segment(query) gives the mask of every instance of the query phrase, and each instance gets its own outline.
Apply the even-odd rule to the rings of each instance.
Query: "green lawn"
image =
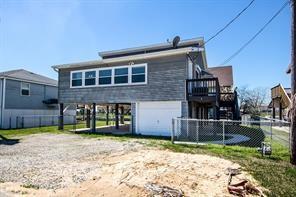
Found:
[[[149,147],[157,147],[163,149],[168,149],[175,152],[180,152],[192,154],[204,154],[216,156],[230,160],[231,160],[241,165],[245,171],[247,171],[267,189],[270,191],[266,193],[269,196],[296,196],[296,168],[289,163],[289,152],[287,148],[276,141],[272,140],[273,154],[269,157],[262,157],[255,148],[251,148],[238,146],[225,146],[225,147],[218,145],[187,145],[173,144],[166,138],[160,138],[128,135],[120,136],[96,134],[79,134],[84,137],[101,139],[106,138],[122,141],[135,140]],[[11,130],[0,130],[0,137],[1,135],[7,138],[17,137],[20,135],[24,135],[47,132],[59,134],[64,132],[58,131],[56,127],[44,127],[40,128]],[[65,133],[68,130],[73,126],[65,126]]]
[[[7,138],[20,136],[25,135],[35,134],[42,133],[50,133],[59,134],[67,132],[69,133],[70,130],[76,129],[82,128],[86,128],[86,124],[85,121],[81,121],[74,125],[64,125],[64,131],[60,131],[57,126],[48,126],[31,128],[17,129],[4,130],[0,130],[0,136]],[[104,121],[96,121],[96,126],[98,127],[107,125],[106,124],[106,122]]]

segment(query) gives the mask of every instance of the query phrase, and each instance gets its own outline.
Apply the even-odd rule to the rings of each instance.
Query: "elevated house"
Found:
[[[88,104],[92,104],[92,119],[95,120],[95,116],[96,105],[111,105],[115,106],[116,120],[116,128],[120,130],[119,119],[119,108],[122,106],[129,106],[132,117],[132,123],[129,130],[137,134],[150,135],[170,135],[172,123],[172,118],[177,117],[208,119],[219,119],[220,117],[237,119],[239,115],[238,112],[236,91],[233,89],[232,66],[222,67],[208,68],[204,45],[204,41],[201,37],[193,39],[170,42],[146,46],[110,51],[100,52],[100,60],[57,65],[52,68],[58,72],[60,112],[63,116],[63,103]],[[92,121],[92,130],[95,131],[95,121]],[[61,118],[60,127],[62,128],[63,121]]]
[[[58,102],[58,94],[57,81],[47,77],[22,69],[0,72],[0,129],[16,128],[38,126],[39,120],[42,125],[48,124],[52,124],[52,118],[48,118],[49,116],[57,116],[55,121],[57,125],[57,117],[59,113]],[[72,115],[75,115],[75,110],[72,110]],[[40,116],[47,117],[47,118],[39,119]],[[48,121],[47,123],[44,121]]]
[[[271,88],[271,101],[269,105],[269,108],[272,108],[272,118],[275,119],[281,119],[279,120],[287,119],[288,111],[291,104],[291,88],[285,88],[280,84],[277,85]]]

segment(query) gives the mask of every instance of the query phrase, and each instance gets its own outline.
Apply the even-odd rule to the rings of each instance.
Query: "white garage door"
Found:
[[[181,116],[181,102],[179,101],[167,101],[163,102],[139,102],[137,105],[137,133],[145,135],[151,135],[170,136],[171,134],[172,122],[172,118],[179,117]]]

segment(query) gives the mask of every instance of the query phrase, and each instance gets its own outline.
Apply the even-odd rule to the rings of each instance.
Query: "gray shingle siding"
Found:
[[[21,96],[21,81],[6,79],[5,100],[5,109],[32,109],[36,110],[49,109],[42,101],[46,99],[54,98],[58,98],[57,97],[58,92],[57,87],[42,85],[40,84],[30,83],[30,96]],[[49,108],[52,109],[57,109],[57,105],[55,108]]]
[[[70,88],[70,69],[63,69],[59,71],[59,102],[66,103],[118,103],[130,103],[138,101],[174,101],[178,100],[183,101],[185,100],[185,81],[187,77],[187,58],[185,54],[181,55],[162,58],[157,58],[144,61],[136,61],[133,63],[147,63],[148,75],[148,84],[144,85],[115,86],[103,87],[79,88]],[[128,65],[128,62],[123,62],[121,63],[106,65],[107,66],[113,66]],[[76,70],[95,68],[94,67],[83,68],[76,68]]]

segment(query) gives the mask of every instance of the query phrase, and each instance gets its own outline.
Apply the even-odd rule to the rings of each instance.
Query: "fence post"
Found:
[[[225,146],[225,120],[223,120],[222,123],[223,131],[223,135],[222,133],[223,137],[223,146]]]
[[[172,120],[172,127],[171,140],[172,144],[174,144],[174,139],[175,132],[174,128],[175,130],[174,123],[174,117]]]
[[[11,123],[12,119],[10,115],[9,122],[9,129],[11,129],[12,125],[12,121]]]
[[[16,120],[16,129],[18,129],[18,121],[19,117],[17,115]]]
[[[196,127],[196,140],[198,144],[199,142],[199,120],[196,120],[196,124],[197,122]]]
[[[75,133],[76,131],[76,127],[77,121],[76,123],[77,119],[75,115],[73,117],[73,129]]]
[[[187,117],[186,121],[187,119],[186,124],[187,122],[186,126],[187,132],[186,131],[187,135],[187,139],[189,136],[189,121]]]
[[[271,141],[273,137],[272,134],[272,122],[273,120],[271,118],[270,125],[270,133]]]
[[[42,119],[41,121],[41,116],[39,116],[39,127],[41,127],[41,123]]]
[[[24,128],[24,117],[22,117],[21,121],[22,119],[21,124],[21,128]]]

